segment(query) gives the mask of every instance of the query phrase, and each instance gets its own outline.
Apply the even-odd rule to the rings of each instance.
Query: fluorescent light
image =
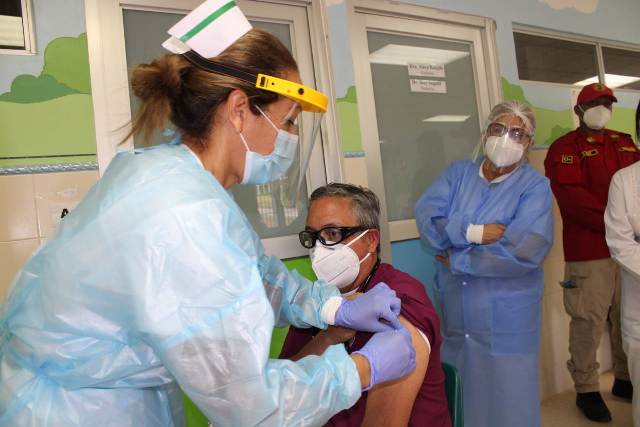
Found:
[[[406,66],[410,63],[422,63],[447,64],[470,55],[468,52],[419,47],[393,44],[388,44],[382,48],[370,53],[370,62],[380,64],[402,65]]]
[[[619,75],[613,74],[605,74],[605,78],[606,84],[609,88],[615,88],[639,81],[640,81],[640,77]],[[598,83],[599,81],[598,77],[596,76],[575,83],[572,85],[579,86],[585,86],[592,83]]]
[[[435,115],[437,116],[430,117],[423,120],[421,121],[426,122],[463,122],[467,120],[470,116],[468,115]]]
[[[24,47],[24,39],[22,19],[21,17],[17,17],[0,15],[0,45],[16,47]]]

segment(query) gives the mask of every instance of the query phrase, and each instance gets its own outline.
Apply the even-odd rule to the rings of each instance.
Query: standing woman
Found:
[[[264,183],[283,177],[297,150],[295,119],[301,109],[323,110],[315,101],[323,96],[300,84],[296,63],[286,48],[268,32],[250,30],[235,38],[211,62],[195,51],[166,55],[134,69],[131,87],[143,103],[132,132],[149,135],[170,120],[181,135],[174,143],[137,153],[121,153],[113,160],[105,174],[74,211],[63,220],[55,235],[31,258],[19,274],[0,318],[0,426],[165,426],[182,425],[180,386],[216,426],[279,426],[322,423],[358,400],[362,389],[408,374],[416,363],[409,333],[398,324],[399,301],[391,290],[346,303],[336,288],[323,281],[312,283],[287,270],[277,258],[266,256],[258,236],[227,190],[236,183]],[[342,345],[331,346],[322,356],[305,358],[297,362],[267,359],[273,328],[275,324],[325,328],[330,324],[377,332],[367,350],[351,358]],[[291,98],[255,87],[260,73],[277,87],[296,88]],[[225,38],[218,28],[216,40]]]
[[[604,218],[607,243],[613,258],[621,267],[621,328],[623,349],[626,353],[631,382],[635,390],[640,389],[640,161],[617,172],[612,179]],[[635,392],[632,403],[634,427],[640,427],[640,398]],[[636,113],[636,137],[640,139],[640,101]]]
[[[422,239],[440,252],[435,283],[443,313],[444,341],[441,352],[443,361],[456,365],[463,378],[465,422],[474,427],[539,426],[538,361],[543,273],[540,266],[552,243],[552,228],[551,193],[548,180],[526,163],[526,155],[533,143],[535,120],[533,113],[526,105],[516,102],[505,102],[495,106],[490,114],[483,140],[485,157],[479,161],[458,161],[451,164],[417,202],[415,215]]]

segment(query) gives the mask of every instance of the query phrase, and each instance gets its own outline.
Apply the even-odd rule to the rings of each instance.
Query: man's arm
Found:
[[[329,326],[326,330],[321,330],[306,344],[296,353],[285,357],[291,360],[296,361],[310,355],[322,355],[327,348],[332,345],[347,342],[355,336],[356,331],[351,329],[337,326]],[[348,300],[352,300],[365,294],[361,292],[356,292],[356,293],[343,297]],[[289,337],[288,335],[282,350],[285,352]]]
[[[334,326],[330,326],[325,330],[321,330],[296,354],[290,357],[291,360],[296,361],[310,355],[322,355],[326,349],[332,345],[343,343],[354,337],[356,331],[346,328]]]
[[[415,400],[426,375],[430,353],[430,349],[426,341],[417,329],[404,317],[400,316],[399,319],[410,332],[416,352],[416,369],[410,374],[395,381],[373,387],[368,393],[365,416],[362,427],[378,427],[407,426]]]

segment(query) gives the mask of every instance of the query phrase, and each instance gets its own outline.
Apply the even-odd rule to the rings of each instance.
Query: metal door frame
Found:
[[[479,119],[487,117],[492,106],[501,101],[502,93],[495,34],[496,25],[494,19],[456,13],[451,13],[426,7],[398,3],[386,0],[346,0],[356,88],[363,148],[365,152],[369,187],[378,195],[381,205],[381,258],[387,262],[391,261],[391,242],[419,238],[417,227],[414,219],[388,222],[386,200],[373,88],[368,54],[367,31],[372,30],[407,35],[415,35],[446,40],[471,43]]]

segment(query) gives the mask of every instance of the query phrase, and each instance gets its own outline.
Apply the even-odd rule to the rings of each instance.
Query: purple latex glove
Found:
[[[369,360],[371,376],[369,386],[362,391],[368,390],[375,385],[400,378],[408,374],[414,370],[416,365],[415,356],[415,350],[413,346],[411,336],[408,330],[403,325],[400,329],[377,333],[372,336],[362,349],[351,354],[360,354]]]
[[[334,325],[353,329],[357,331],[376,332],[390,331],[396,329],[401,329],[402,326],[398,319],[400,311],[401,303],[395,292],[389,288],[387,284],[381,282],[372,289],[361,296],[352,300],[344,300],[337,311]]]

